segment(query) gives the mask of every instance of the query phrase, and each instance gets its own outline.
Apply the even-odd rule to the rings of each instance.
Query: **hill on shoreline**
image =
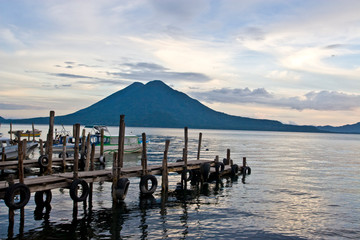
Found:
[[[118,126],[119,122],[119,116],[124,113],[126,125],[133,127],[152,127],[175,128],[182,128],[186,126],[190,128],[205,129],[222,129],[245,130],[274,131],[309,132],[325,132],[329,129],[319,129],[313,126],[301,126],[285,124],[275,120],[255,119],[230,115],[210,109],[195,99],[191,98],[185,94],[171,88],[158,79],[145,84],[136,82],[121,90],[116,92],[94,104],[71,114],[55,117],[55,124],[71,125],[77,123],[85,125],[92,124],[101,124],[111,126]],[[17,119],[0,119],[1,122],[23,123],[48,124],[50,117],[39,117],[41,118]]]

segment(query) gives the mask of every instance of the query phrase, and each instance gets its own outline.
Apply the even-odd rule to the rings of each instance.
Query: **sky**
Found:
[[[252,118],[277,120],[287,124],[308,125],[327,125],[338,126],[360,122],[360,1],[356,0],[181,0],[100,0],[0,0],[0,116],[6,118],[27,118],[49,116],[49,111],[54,109],[56,116],[69,114],[87,107],[135,82],[146,83],[153,80],[161,80],[174,89],[183,92],[214,110],[233,115]]]

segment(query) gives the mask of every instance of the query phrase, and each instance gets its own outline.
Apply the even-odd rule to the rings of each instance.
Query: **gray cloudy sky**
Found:
[[[20,0],[16,1],[1,1],[0,16],[0,116],[7,118],[17,118],[47,116],[50,110],[55,110],[57,115],[67,114],[88,106],[137,81],[145,83],[156,79],[161,80],[175,89],[183,92],[215,110],[238,116],[279,120],[285,123],[320,125],[342,125],[360,122],[360,13],[360,1],[354,0],[242,0],[210,1],[204,0],[190,1],[142,0],[66,1]]]

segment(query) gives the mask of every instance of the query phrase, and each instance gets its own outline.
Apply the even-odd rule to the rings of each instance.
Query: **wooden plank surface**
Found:
[[[28,186],[31,192],[41,191],[58,188],[65,188],[69,186],[73,179],[73,172],[68,172],[64,173],[58,173],[49,175],[41,176],[34,176],[28,177],[24,179],[24,184]],[[102,169],[104,170],[86,171],[80,171],[78,177],[84,180],[89,183],[100,181],[112,181],[112,169]],[[121,171],[123,177],[140,177],[142,173],[142,166],[135,166],[133,167],[123,168]],[[193,160],[188,162],[188,169],[199,169],[202,163],[209,163],[214,166],[213,161],[209,160]],[[162,167],[162,164],[148,165],[148,174],[157,175],[161,175]],[[183,162],[174,162],[168,164],[168,171],[171,172],[182,171],[183,167]],[[4,198],[5,192],[9,185],[8,181],[0,181],[0,199]],[[61,163],[62,159],[53,159],[54,162],[59,161]],[[20,179],[15,179],[13,183],[18,183]]]

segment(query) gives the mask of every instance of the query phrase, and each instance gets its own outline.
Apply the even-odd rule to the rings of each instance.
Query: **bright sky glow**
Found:
[[[336,126],[360,122],[360,0],[222,0],[217,1],[203,0],[170,1],[166,0],[104,0],[72,1],[18,0],[14,1],[0,0],[0,116],[6,118],[25,118],[48,116],[50,110],[55,110],[56,115],[65,115],[84,108],[137,81],[145,83],[152,80],[161,80],[175,89],[183,92],[215,110],[238,116],[278,120],[282,122],[303,125],[331,125]]]

